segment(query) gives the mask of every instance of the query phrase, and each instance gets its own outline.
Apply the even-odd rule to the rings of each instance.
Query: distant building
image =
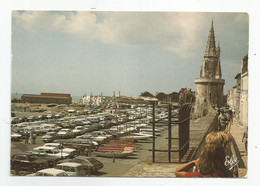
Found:
[[[21,100],[21,102],[36,103],[43,103],[47,104],[51,103],[64,104],[71,104],[72,102],[72,98],[70,94],[52,93],[41,93],[40,95],[32,94],[26,94],[22,95]]]
[[[194,99],[195,95],[195,92],[193,91],[190,90],[192,89],[182,88],[181,88],[179,92],[179,102],[180,104],[187,103],[192,103]]]
[[[204,59],[203,64],[200,71],[200,78],[196,79],[195,78],[196,90],[196,100],[194,108],[195,115],[200,115],[206,111],[209,106],[213,106],[213,105],[219,108],[223,106],[223,87],[225,83],[225,81],[222,77],[220,59],[220,48],[219,43],[216,49],[214,31],[213,24],[213,20],[212,22],[210,32],[208,38],[206,50],[204,55]]]
[[[235,100],[234,107],[234,109],[238,111],[239,109],[240,111],[240,96],[241,90],[240,92],[241,88],[241,73],[240,73],[235,76],[236,82],[236,86],[234,88],[234,92],[235,92],[234,96],[236,97],[232,98]]]
[[[83,96],[82,101],[83,99],[83,104],[94,106],[102,106],[100,105],[104,104],[105,97],[103,96],[95,96],[89,95],[91,96]]]
[[[228,106],[235,111],[236,115],[237,118],[242,125],[247,126],[248,124],[248,55],[247,55],[242,59],[241,66],[241,72],[239,73],[235,76],[236,82],[236,86],[233,87],[233,89],[229,90],[228,99]]]
[[[236,94],[236,87],[233,87],[233,89],[229,90],[227,96],[227,103],[230,108],[230,109],[235,110],[236,102],[235,96]]]
[[[242,125],[247,126],[248,122],[248,55],[247,55],[242,59],[241,68],[241,82],[240,99],[240,121]]]

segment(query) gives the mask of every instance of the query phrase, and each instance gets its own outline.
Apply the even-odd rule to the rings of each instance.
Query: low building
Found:
[[[52,93],[41,93],[40,95],[32,94],[26,94],[22,95],[21,100],[21,101],[25,103],[25,102],[32,103],[42,103],[47,104],[51,103],[64,104],[71,104],[72,102],[72,98],[70,94]]]
[[[229,90],[228,97],[228,105],[231,109],[235,110],[236,116],[239,121],[241,125],[247,126],[248,124],[248,55],[247,55],[242,59],[241,68],[241,73],[239,73],[235,76],[236,82],[236,86],[233,87],[233,89]]]
[[[247,126],[248,120],[248,55],[247,55],[242,59],[241,68],[241,74],[240,97],[240,121],[242,125]]]
[[[104,96],[94,96],[90,95],[92,96],[83,96],[82,100],[83,104],[87,105],[88,106],[101,106],[101,105],[106,103],[106,97]]]

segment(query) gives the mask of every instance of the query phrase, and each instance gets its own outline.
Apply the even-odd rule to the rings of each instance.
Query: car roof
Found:
[[[81,164],[72,162],[63,162],[65,163],[61,163],[56,166],[63,166],[76,167],[81,166]]]
[[[52,175],[56,175],[60,173],[64,173],[66,171],[62,170],[53,168],[46,168],[48,169],[43,169],[38,171],[38,172],[52,174]]]
[[[59,143],[45,143],[44,146],[50,145],[54,145],[57,146],[55,145],[59,146],[61,144]]]
[[[46,133],[50,134],[53,134],[58,132],[48,131],[50,132],[45,133],[48,134]]]
[[[56,147],[42,146],[34,148],[34,150],[45,149],[49,150],[56,149]]]
[[[80,156],[78,156],[73,159],[80,159],[87,160],[92,159],[92,157]]]
[[[18,156],[23,155],[23,156],[27,155],[31,155],[33,154],[28,152],[24,152],[22,153],[18,153],[13,155]]]

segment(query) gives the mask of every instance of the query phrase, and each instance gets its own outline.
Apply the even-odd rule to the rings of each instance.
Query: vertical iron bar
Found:
[[[153,164],[155,161],[155,102],[153,102],[153,119],[152,123],[153,127],[153,154],[152,152],[153,160]]]
[[[171,131],[171,104],[169,104],[168,107],[168,160],[170,164],[171,161],[171,138],[172,140]]]
[[[182,141],[183,136],[182,129],[183,126],[182,123],[179,123],[182,121],[183,117],[183,106],[181,106],[179,110],[179,116],[178,120],[179,118],[178,127],[179,142],[179,163],[181,163],[181,156],[182,152],[181,151],[182,143],[183,139]]]

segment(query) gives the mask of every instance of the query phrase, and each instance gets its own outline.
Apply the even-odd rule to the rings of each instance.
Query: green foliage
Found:
[[[140,94],[140,96],[145,97],[156,97],[154,95],[147,91],[143,92]]]
[[[157,94],[156,97],[159,101],[164,101],[166,97],[166,94],[162,92],[161,92]]]

